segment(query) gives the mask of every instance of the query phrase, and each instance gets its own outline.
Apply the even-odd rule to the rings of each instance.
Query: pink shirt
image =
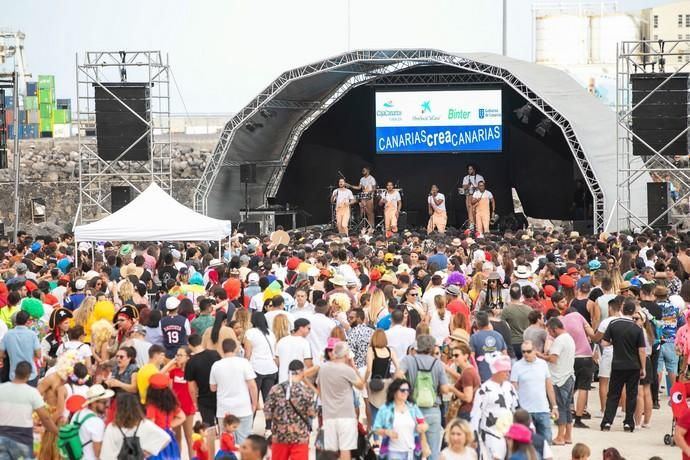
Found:
[[[562,322],[566,331],[571,335],[575,342],[576,347],[575,352],[575,357],[592,357],[592,349],[584,327],[589,325],[586,320],[580,313],[574,312],[561,317]]]

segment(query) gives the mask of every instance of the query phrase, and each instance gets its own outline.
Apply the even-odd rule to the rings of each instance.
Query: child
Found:
[[[476,460],[478,456],[472,447],[473,439],[473,432],[468,422],[462,419],[456,418],[450,422],[446,428],[445,433],[446,441],[448,446],[440,453],[439,460]]]
[[[582,443],[577,443],[572,447],[571,458],[573,460],[589,460],[591,454],[590,450],[588,446]]]
[[[209,460],[208,449],[206,445],[205,433],[209,426],[201,421],[197,421],[193,427],[192,444],[192,449],[194,453],[192,460]]]
[[[223,421],[224,431],[221,436],[219,452],[216,454],[215,459],[227,457],[236,460],[237,458],[235,454],[239,450],[235,443],[235,438],[234,433],[240,425],[239,417],[229,414],[225,416]]]

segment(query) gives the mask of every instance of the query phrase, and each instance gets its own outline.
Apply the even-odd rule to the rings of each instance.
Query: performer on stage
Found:
[[[350,206],[356,202],[351,191],[345,187],[346,183],[344,179],[340,178],[338,182],[338,188],[332,192],[331,203],[335,203],[336,213],[336,225],[339,233],[347,235],[350,217]]]
[[[430,217],[427,227],[427,231],[429,234],[433,232],[435,227],[441,234],[445,233],[445,230],[447,222],[447,217],[445,199],[444,195],[439,192],[438,188],[435,184],[431,186],[431,190],[428,199],[428,209]]]
[[[362,212],[365,213],[371,229],[375,228],[374,207],[374,195],[377,185],[375,178],[370,173],[370,168],[365,166],[362,170],[362,176],[357,186],[346,184],[347,187],[358,191],[362,192],[365,198],[361,199],[359,204]]]
[[[478,183],[478,189],[472,196],[472,204],[474,211],[476,226],[476,231],[482,235],[489,232],[490,228],[490,220],[493,216],[496,208],[494,196],[490,191],[486,190],[485,183],[483,180]]]
[[[473,164],[468,164],[467,169],[467,175],[463,177],[462,188],[465,195],[465,200],[466,208],[471,227],[476,226],[472,205],[472,196],[477,189],[479,181],[484,181],[484,179],[478,172],[478,168]]]
[[[392,233],[397,233],[398,229],[397,224],[402,204],[401,197],[399,191],[393,189],[394,185],[392,181],[387,181],[386,186],[386,190],[380,200],[379,204],[384,207],[384,220],[386,233],[389,238]]]

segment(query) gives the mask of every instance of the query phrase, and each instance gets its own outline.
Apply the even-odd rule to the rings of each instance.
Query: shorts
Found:
[[[600,378],[610,378],[611,374],[612,354],[603,355],[603,353],[599,362],[599,374],[598,374]]]
[[[216,421],[216,404],[212,404],[210,403],[206,404],[200,400],[198,402],[198,410],[201,416],[202,421],[210,426],[215,425]]]
[[[574,362],[575,382],[575,390],[590,390],[593,376],[594,365],[592,357],[576,357]]]
[[[675,342],[666,342],[661,345],[659,354],[658,367],[657,371],[662,372],[665,366],[667,374],[677,374],[678,370],[678,364],[679,358],[676,353],[675,346]]]
[[[555,396],[559,414],[557,422],[558,425],[563,425],[573,423],[573,416],[570,407],[572,401],[574,390],[574,377],[569,377],[563,385],[559,386],[554,385]]]
[[[358,443],[358,437],[357,420],[353,418],[336,418],[324,420],[324,449],[330,451],[345,451],[357,449]]]
[[[650,356],[646,356],[645,369],[645,378],[640,380],[639,384],[642,385],[651,385],[652,383],[653,378],[654,374],[653,368]]]

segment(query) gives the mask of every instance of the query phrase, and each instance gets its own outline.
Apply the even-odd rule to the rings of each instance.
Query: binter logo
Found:
[[[430,100],[428,100],[422,102],[421,107],[422,111],[421,112],[422,114],[431,113],[432,111],[431,107],[430,106]]]

